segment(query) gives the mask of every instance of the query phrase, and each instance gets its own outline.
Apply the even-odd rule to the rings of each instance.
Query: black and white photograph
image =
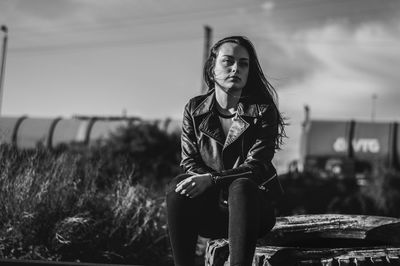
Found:
[[[400,0],[30,0],[0,0],[0,265],[96,266],[203,266],[400,265]]]

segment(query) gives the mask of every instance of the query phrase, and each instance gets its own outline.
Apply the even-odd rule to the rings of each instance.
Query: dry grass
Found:
[[[7,145],[0,145],[0,258],[35,259],[142,264],[154,264],[161,265],[171,261],[167,235],[164,196],[162,186],[165,179],[155,180],[160,170],[166,169],[165,165],[161,168],[151,168],[151,163],[144,164],[134,157],[138,157],[152,161],[154,165],[162,165],[163,156],[154,157],[154,154],[127,153],[123,145],[118,149],[114,143],[98,146],[89,149],[61,149],[55,152],[42,149],[22,151]],[[143,142],[142,152],[148,152],[143,145],[160,145],[153,139],[153,143]],[[175,174],[176,168],[172,167],[167,174]],[[179,158],[179,146],[171,153],[177,153]],[[144,177],[143,172],[154,179],[150,180]],[[168,160],[171,160],[171,154],[166,154]],[[154,127],[146,130],[155,131]]]

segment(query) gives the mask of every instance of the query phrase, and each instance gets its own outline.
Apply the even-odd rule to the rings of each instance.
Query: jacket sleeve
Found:
[[[259,185],[268,180],[277,179],[276,178],[276,171],[271,162],[275,152],[275,140],[278,133],[278,110],[271,105],[261,115],[257,124],[255,133],[256,135],[254,143],[249,150],[243,163],[236,168],[224,170],[218,173],[215,173],[215,182],[217,185],[224,186],[228,185],[234,180],[241,177],[246,177],[252,179]],[[271,183],[277,182],[275,180]]]
[[[202,159],[197,142],[192,116],[190,110],[190,102],[185,106],[182,125],[181,142],[181,161],[180,165],[186,173],[195,173],[199,174],[210,173],[216,172],[206,165]]]

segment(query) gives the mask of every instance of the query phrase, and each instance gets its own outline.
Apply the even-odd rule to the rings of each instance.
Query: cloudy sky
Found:
[[[400,1],[394,0],[246,0],[68,0],[0,0],[0,24],[6,24],[9,29],[8,51],[1,114],[7,116],[29,115],[35,117],[71,116],[76,114],[87,115],[120,115],[125,110],[128,115],[146,118],[181,118],[183,107],[187,100],[200,92],[203,48],[203,25],[210,25],[213,30],[213,42],[228,35],[246,35],[254,42],[265,73],[278,92],[281,111],[289,118],[288,135],[286,151],[293,155],[297,151],[304,104],[310,105],[312,118],[327,119],[349,119],[370,120],[373,112],[373,95],[376,95],[375,105],[376,119],[385,121],[400,120],[400,51]]]

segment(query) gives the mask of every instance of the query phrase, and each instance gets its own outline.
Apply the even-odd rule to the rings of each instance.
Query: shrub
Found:
[[[20,150],[8,145],[0,145],[0,257],[7,258],[43,259],[77,261],[143,264],[167,263],[171,260],[167,237],[163,185],[171,178],[179,173],[178,163],[179,153],[179,138],[165,134],[152,125],[145,125],[139,128],[125,128],[116,133],[112,138],[89,148],[77,145],[60,147],[53,152],[40,148],[32,150]]]
[[[356,177],[352,176],[348,176],[344,178],[334,178],[336,177],[325,178],[315,172],[311,173],[305,172],[293,177],[289,175],[285,176],[281,176],[282,184],[286,193],[283,198],[278,204],[278,215],[310,214],[327,213],[357,214],[368,215],[378,215],[400,217],[400,212],[397,206],[400,204],[400,193],[398,189],[400,186],[400,174],[398,171],[383,168],[366,177],[368,181],[366,185],[362,186],[358,185]]]
[[[380,171],[374,175],[369,186],[362,190],[362,194],[369,199],[370,199],[373,204],[377,214],[387,216],[400,217],[400,190],[399,192],[400,184],[400,172],[393,169],[380,169]]]

